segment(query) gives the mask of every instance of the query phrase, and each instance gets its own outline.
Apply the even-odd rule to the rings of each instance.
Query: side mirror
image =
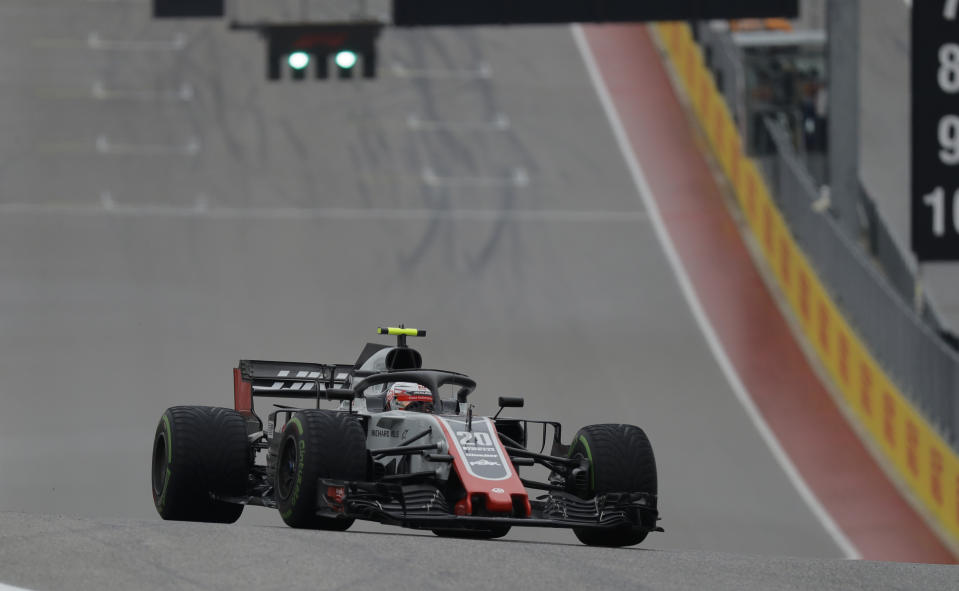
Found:
[[[354,390],[348,389],[328,388],[322,392],[327,400],[353,401],[356,396]]]
[[[524,405],[524,398],[520,397],[510,397],[500,396],[498,399],[498,403],[501,408],[522,408]]]

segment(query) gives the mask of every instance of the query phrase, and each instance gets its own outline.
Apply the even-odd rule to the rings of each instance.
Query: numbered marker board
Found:
[[[911,236],[912,249],[920,261],[959,260],[959,0],[914,0],[912,10],[912,183]]]

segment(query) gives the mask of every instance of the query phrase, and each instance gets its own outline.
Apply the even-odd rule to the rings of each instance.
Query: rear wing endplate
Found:
[[[322,399],[324,390],[342,388],[348,383],[354,366],[342,364],[325,364],[277,361],[249,360],[241,360],[234,370],[234,382],[235,408],[243,414],[253,415],[253,396],[287,398]]]

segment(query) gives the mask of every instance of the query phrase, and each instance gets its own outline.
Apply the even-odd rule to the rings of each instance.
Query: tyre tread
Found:
[[[306,450],[307,466],[302,467],[304,476],[300,497],[304,500],[293,507],[279,496],[279,484],[274,487],[277,492],[277,505],[283,519],[290,527],[342,531],[351,526],[354,519],[324,517],[315,515],[315,504],[318,477],[351,481],[366,480],[367,473],[366,435],[359,421],[345,413],[319,409],[298,411],[294,416],[302,424]],[[284,430],[284,439],[290,429],[294,429],[291,417]]]
[[[244,417],[233,409],[199,406],[174,406],[164,412],[170,423],[172,460],[170,464],[171,473],[165,506],[161,507],[157,498],[157,509],[163,519],[223,523],[234,523],[242,512],[244,506],[210,499],[211,493],[221,496],[239,496],[245,492],[249,470],[250,457]],[[162,418],[156,433],[158,439],[164,426]]]

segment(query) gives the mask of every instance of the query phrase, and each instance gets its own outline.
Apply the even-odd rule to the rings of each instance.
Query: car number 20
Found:
[[[457,431],[456,435],[459,441],[460,445],[465,446],[469,445],[486,446],[488,447],[493,445],[492,439],[488,433],[480,432],[473,432]]]

